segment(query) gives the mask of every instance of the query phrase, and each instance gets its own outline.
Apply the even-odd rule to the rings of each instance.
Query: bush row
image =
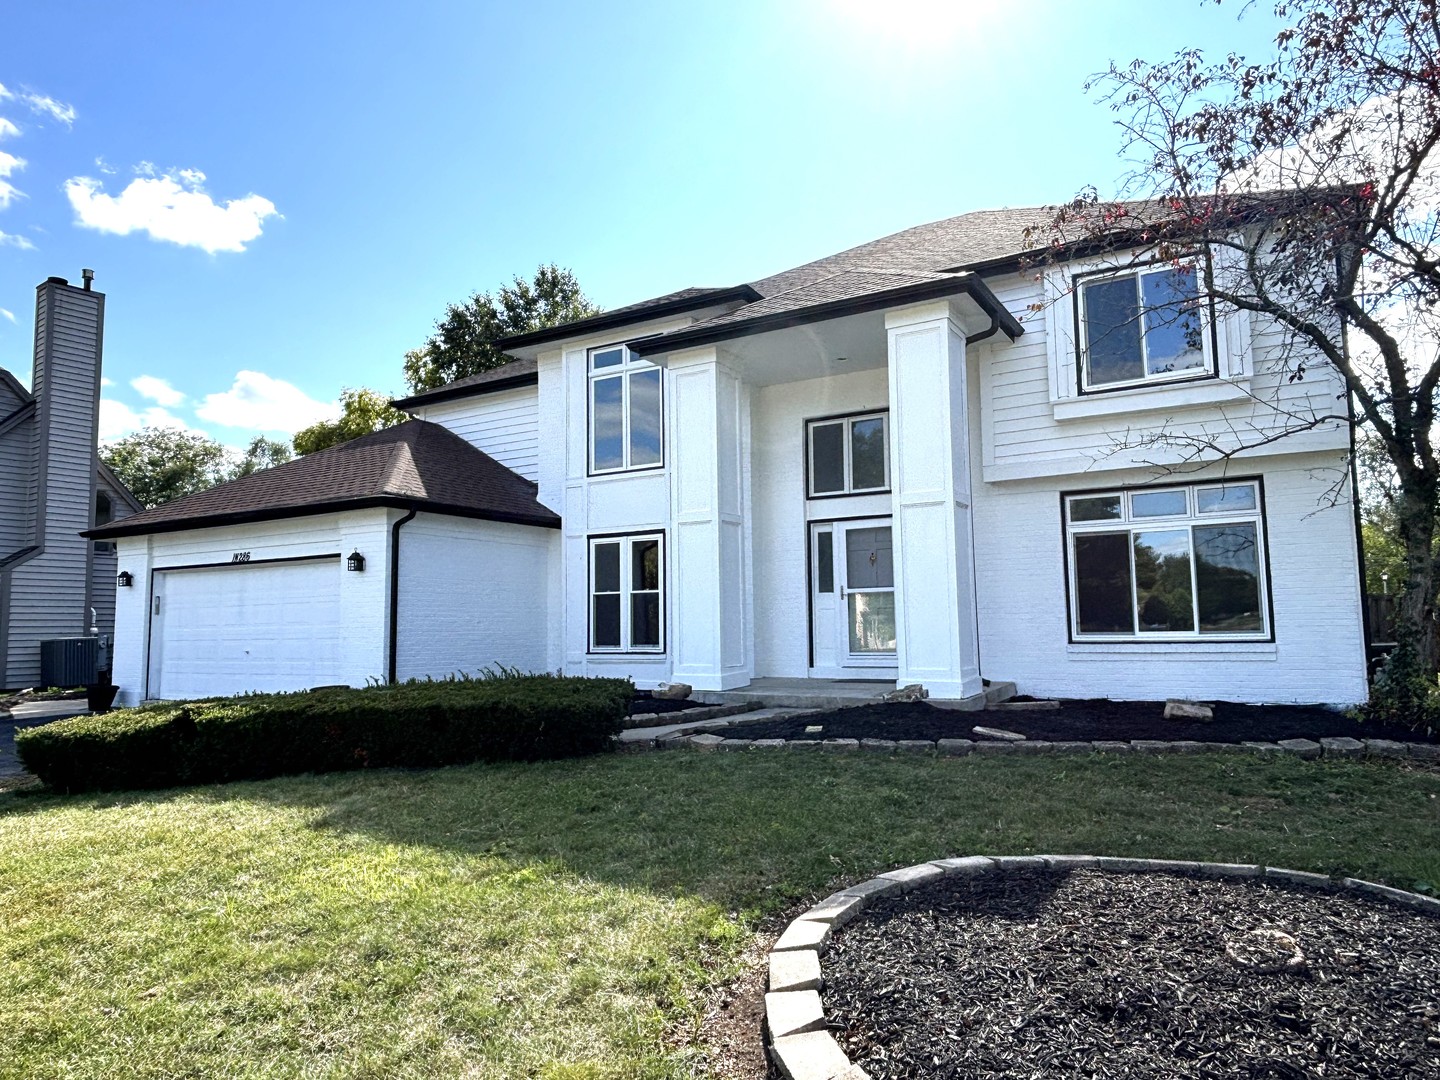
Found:
[[[56,790],[73,791],[149,788],[381,766],[429,767],[477,761],[535,760],[595,753],[611,747],[631,703],[634,688],[628,680],[508,674],[476,679],[416,682],[359,689],[329,688],[282,694],[258,694],[214,700],[156,704],[101,715],[73,717],[16,733],[17,752],[27,768]]]

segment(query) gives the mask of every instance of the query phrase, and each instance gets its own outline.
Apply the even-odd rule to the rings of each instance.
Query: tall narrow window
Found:
[[[664,650],[664,590],[663,537],[659,534],[591,539],[590,544],[590,649],[596,652],[659,652]]]
[[[809,495],[814,497],[885,492],[889,487],[888,416],[884,411],[867,414],[808,422],[807,427]]]
[[[1101,277],[1081,283],[1078,294],[1083,385],[1087,389],[1106,389],[1200,376],[1213,364],[1206,354],[1197,269],[1192,263]]]
[[[1076,639],[1185,640],[1263,636],[1269,631],[1259,484],[1253,480],[1070,496],[1064,500],[1072,603],[1072,632]]]
[[[623,345],[591,350],[589,357],[590,467],[592,474],[658,467],[663,461],[662,373],[659,369],[632,354]]]

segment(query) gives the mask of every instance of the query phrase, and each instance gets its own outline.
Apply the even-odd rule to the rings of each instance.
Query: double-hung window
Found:
[[[590,472],[605,473],[657,467],[663,463],[662,412],[662,382],[660,369],[636,356],[622,345],[589,350],[588,359]]]
[[[663,536],[659,533],[618,537],[592,538],[590,542],[590,649],[594,652],[661,652],[664,648],[664,597]]]
[[[1120,490],[1064,496],[1064,508],[1073,636],[1075,640],[1171,640],[1264,639],[1270,632],[1260,483],[1250,479],[1172,487]]]
[[[1214,361],[1207,347],[1196,264],[1167,265],[1082,279],[1076,292],[1081,389],[1087,391],[1118,389],[1203,376],[1214,371]]]
[[[886,492],[889,488],[888,413],[880,411],[850,416],[811,421],[807,425],[809,496],[815,497]]]

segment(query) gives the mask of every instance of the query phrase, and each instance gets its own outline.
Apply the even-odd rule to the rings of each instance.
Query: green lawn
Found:
[[[0,1076],[9,1077],[649,1077],[707,1075],[698,1007],[708,986],[732,976],[760,918],[895,865],[962,853],[1086,852],[1252,861],[1373,878],[1406,887],[1440,882],[1440,773],[1395,765],[1273,761],[1236,757],[892,758],[788,752],[709,755],[678,752],[545,764],[339,774],[160,793],[78,798],[0,794]]]

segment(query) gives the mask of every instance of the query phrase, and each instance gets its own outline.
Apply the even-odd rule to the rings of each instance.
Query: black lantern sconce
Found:
[[[117,576],[117,586],[121,588],[130,588],[133,584],[133,575],[128,571],[121,571]]]
[[[365,558],[356,550],[346,559],[346,567],[347,571],[356,572],[363,572],[365,568]]]

